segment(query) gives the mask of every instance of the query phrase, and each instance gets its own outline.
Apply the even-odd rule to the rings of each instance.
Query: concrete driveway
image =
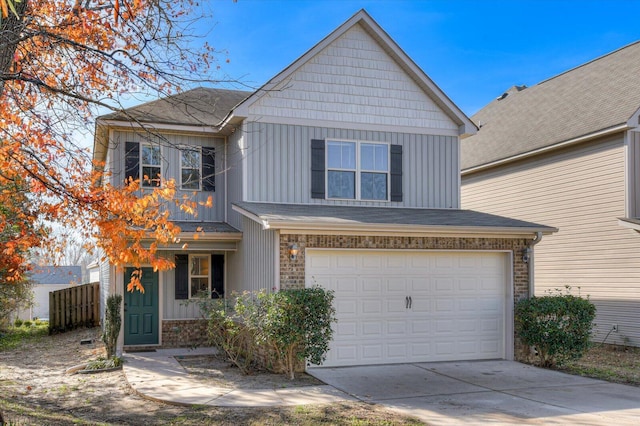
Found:
[[[430,424],[441,425],[478,424],[482,423],[511,425],[516,424],[557,425],[577,424],[584,425],[640,425],[640,388],[610,383],[537,368],[511,361],[474,361],[468,362],[426,363],[334,368],[310,368],[309,373],[326,383],[363,401],[378,403],[395,410],[417,417]]]

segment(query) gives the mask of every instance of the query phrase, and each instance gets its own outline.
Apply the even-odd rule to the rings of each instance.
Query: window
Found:
[[[190,255],[189,272],[189,289],[190,293],[188,297],[192,298],[197,297],[204,292],[208,297],[210,290],[210,257],[207,255]]]
[[[186,148],[181,150],[181,188],[191,190],[201,190],[201,163],[202,165],[201,156],[201,149],[197,147],[195,148]]]
[[[389,173],[389,145],[384,143],[333,141],[328,141],[326,162],[327,166],[327,198],[370,200],[381,200],[385,201],[389,199],[388,191]]]
[[[141,144],[142,155],[141,156],[142,178],[142,187],[156,187],[160,186],[161,164],[161,149],[159,145],[145,144]]]

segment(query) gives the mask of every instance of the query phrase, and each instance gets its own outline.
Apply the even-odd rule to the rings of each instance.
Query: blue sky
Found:
[[[221,62],[221,77],[225,74],[252,87],[258,87],[295,60],[363,7],[447,95],[469,116],[515,84],[532,85],[640,39],[640,0],[518,0],[508,1],[488,0],[466,1],[461,0],[387,1],[317,0],[313,1],[293,0],[211,0],[207,7],[214,18],[197,30],[206,32],[208,42],[217,49],[228,51],[229,63]]]

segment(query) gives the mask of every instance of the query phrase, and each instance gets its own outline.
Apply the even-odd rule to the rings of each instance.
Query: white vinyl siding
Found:
[[[247,146],[245,153],[246,175],[246,201],[306,204],[312,203],[392,207],[449,208],[459,208],[459,183],[458,138],[451,136],[440,136],[313,127],[251,122],[247,126],[244,136]],[[311,143],[311,139],[336,140],[356,140],[403,145],[403,201],[391,204],[387,201],[311,199]]]
[[[543,237],[541,243],[535,246],[535,293],[540,296],[571,285],[575,295],[589,296],[598,309],[595,330],[595,341],[602,341],[613,324],[619,324],[620,332],[609,335],[606,343],[622,343],[626,335],[634,345],[640,345],[640,323],[638,315],[640,309],[640,234],[619,225],[617,219],[625,216],[625,153],[622,136],[602,140],[500,168],[465,176],[462,180],[462,207],[539,223],[560,228],[558,233]]]

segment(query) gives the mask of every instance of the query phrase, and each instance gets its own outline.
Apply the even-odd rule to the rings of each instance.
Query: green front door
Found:
[[[159,343],[159,320],[158,315],[159,297],[158,293],[159,289],[158,273],[154,272],[152,268],[142,268],[142,272],[141,283],[144,288],[144,294],[137,290],[130,292],[125,290],[124,299],[124,345],[147,345]],[[125,289],[134,270],[134,268],[127,268],[125,272]]]

